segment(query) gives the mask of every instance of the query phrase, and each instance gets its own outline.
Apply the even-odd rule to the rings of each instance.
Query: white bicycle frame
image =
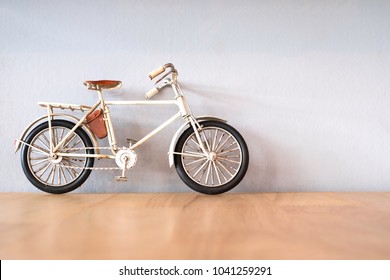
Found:
[[[58,103],[46,103],[42,102],[38,104],[46,109],[46,114],[29,124],[15,144],[17,152],[23,144],[21,159],[23,170],[28,180],[39,189],[46,192],[56,194],[64,193],[74,190],[84,183],[92,170],[121,170],[120,176],[115,176],[115,180],[121,182],[127,181],[126,172],[134,166],[138,160],[136,149],[152,138],[180,117],[185,121],[174,134],[169,147],[168,155],[170,168],[174,165],[179,176],[185,184],[196,191],[207,194],[216,194],[228,191],[237,185],[242,179],[248,167],[249,158],[247,146],[239,132],[219,118],[208,116],[194,117],[177,80],[178,73],[173,64],[167,63],[151,72],[148,77],[152,80],[159,77],[153,89],[145,93],[145,98],[150,99],[165,87],[171,87],[175,97],[171,100],[106,101],[103,96],[103,91],[120,88],[123,83],[115,80],[88,80],[83,83],[90,90],[96,91],[98,101],[92,106]],[[127,139],[128,147],[118,146],[116,135],[110,110],[114,106],[135,106],[133,105],[154,106],[177,106],[177,112],[137,141],[132,139]],[[116,165],[98,166],[94,167],[94,162],[93,158],[114,160]],[[81,111],[81,117],[72,114],[57,112],[60,110]],[[97,138],[107,138],[108,145],[100,147]]]
[[[175,73],[173,73],[173,80],[169,79],[164,80],[162,85],[153,89],[144,95],[149,98],[166,86],[171,86],[175,94],[174,100],[164,100],[152,101],[148,100],[142,101],[105,101],[101,89],[97,90],[99,101],[92,106],[66,104],[60,103],[39,103],[39,105],[47,108],[47,116],[49,127],[50,155],[54,157],[60,156],[106,158],[115,159],[116,152],[119,150],[110,112],[108,105],[174,105],[178,106],[179,111],[170,118],[134,144],[130,147],[133,151],[161,131],[181,116],[188,123],[193,127],[200,146],[204,154],[208,155],[198,130],[201,128],[197,120],[193,115],[177,81]],[[92,154],[70,153],[66,153],[58,152],[61,147],[69,140],[76,129],[84,124],[88,115],[99,107],[103,108],[103,119],[106,125],[109,144],[112,152],[112,155],[97,153]],[[59,143],[54,144],[51,126],[54,116],[59,116],[62,114],[54,114],[53,110],[54,108],[86,111],[83,116]],[[173,153],[171,144],[170,154],[175,154]],[[217,119],[211,116],[210,119]],[[94,141],[95,146],[98,141]],[[98,150],[100,147],[94,147]]]

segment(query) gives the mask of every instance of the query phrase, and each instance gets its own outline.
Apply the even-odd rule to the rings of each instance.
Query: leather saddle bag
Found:
[[[95,135],[97,137],[100,139],[105,138],[107,135],[107,131],[104,120],[103,119],[103,111],[102,109],[98,109],[88,115],[86,119],[86,122],[92,131]]]

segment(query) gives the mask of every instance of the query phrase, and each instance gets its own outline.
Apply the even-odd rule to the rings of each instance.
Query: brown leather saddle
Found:
[[[90,90],[105,90],[116,89],[121,87],[122,83],[121,81],[111,80],[100,80],[96,81],[85,81],[83,84]]]

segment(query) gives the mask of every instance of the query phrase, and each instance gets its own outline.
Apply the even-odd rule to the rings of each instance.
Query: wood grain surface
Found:
[[[233,193],[215,196],[209,196],[192,193],[156,194],[78,194],[52,195],[40,193],[0,193],[0,259],[390,259],[390,193],[271,193],[241,194]]]

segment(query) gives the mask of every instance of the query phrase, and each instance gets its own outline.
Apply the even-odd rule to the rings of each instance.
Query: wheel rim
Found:
[[[183,146],[181,156],[183,168],[189,177],[195,182],[203,186],[210,187],[218,187],[224,185],[233,180],[239,171],[242,164],[242,150],[236,138],[228,131],[219,127],[205,127],[200,132],[200,136],[209,155],[205,155],[202,151],[196,137],[195,133],[192,133],[186,140]]]
[[[27,158],[28,166],[33,176],[42,183],[49,186],[56,187],[67,185],[77,180],[81,176],[83,169],[87,163],[87,158],[79,157],[65,156],[54,158],[49,156],[50,153],[49,130],[48,128],[41,131],[33,138],[27,151]],[[77,133],[73,132],[70,137],[61,147],[58,152],[63,153],[77,153],[81,154],[85,153],[85,145],[82,139]],[[52,127],[53,144],[55,146],[69,133],[70,129],[63,127]]]

